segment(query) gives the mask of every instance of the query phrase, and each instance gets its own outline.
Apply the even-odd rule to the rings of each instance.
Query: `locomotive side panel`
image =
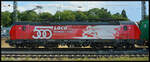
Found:
[[[16,35],[14,34],[16,34],[15,30],[17,30],[15,28],[17,27],[13,26],[10,31],[9,34],[10,32],[10,40],[16,40]]]
[[[121,28],[118,30],[117,28],[117,34],[116,32],[117,36],[116,34],[116,39],[130,39],[139,40],[140,38],[139,39],[140,31],[136,25],[120,25]]]
[[[114,29],[120,29],[120,26],[118,25],[56,25],[42,26],[26,25],[25,26],[21,25],[17,25],[15,30],[16,33],[12,33],[10,34],[15,34],[17,40],[18,39],[113,39],[117,38],[115,37],[117,30]]]
[[[70,47],[74,46],[72,45],[79,47],[86,46],[90,45],[92,47],[96,47],[113,46],[114,48],[118,47],[127,46],[124,48],[130,48],[134,46],[134,40],[138,40],[140,36],[140,32],[138,27],[136,25],[132,24],[115,24],[117,25],[109,24],[102,24],[93,25],[95,24],[87,25],[67,25],[54,25],[56,24],[50,25],[29,25],[31,24],[24,25],[18,24],[20,25],[14,25],[11,30],[10,32],[11,40],[6,42],[13,46],[20,47],[33,47],[42,46],[51,48],[52,47],[57,47],[57,45],[64,45],[64,44]]]
[[[134,25],[52,25],[44,26],[28,25],[17,25],[14,27],[16,28],[11,30],[14,31],[10,33],[13,40],[14,39],[139,39],[139,34],[140,34],[138,30],[140,30]]]
[[[21,40],[19,39],[23,40],[21,39],[27,40],[25,39],[30,39],[30,36],[33,34],[31,33],[33,30],[29,28],[33,28],[28,25],[14,25],[10,32],[10,35],[12,35],[11,38],[11,40],[18,40],[16,39]]]

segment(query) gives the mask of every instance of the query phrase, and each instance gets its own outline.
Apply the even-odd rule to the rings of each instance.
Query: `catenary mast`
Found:
[[[13,21],[18,21],[17,12],[17,1],[15,0],[13,2],[13,13],[14,11],[13,15],[14,17],[13,16]]]
[[[142,8],[141,10],[142,12],[142,20],[144,20],[146,15],[146,12],[145,1],[140,2],[142,3],[141,9]]]

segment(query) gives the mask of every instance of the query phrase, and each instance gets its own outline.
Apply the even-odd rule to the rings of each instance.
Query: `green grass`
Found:
[[[149,61],[149,57],[117,57],[115,58],[111,57],[107,58],[103,57],[99,58],[86,58],[88,57],[82,58],[66,58],[68,57],[60,58],[32,58],[28,57],[24,58],[20,58],[16,59],[12,57],[11,58],[1,57],[2,61]]]

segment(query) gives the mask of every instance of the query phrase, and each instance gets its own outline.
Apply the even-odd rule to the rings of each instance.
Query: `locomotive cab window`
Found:
[[[22,28],[23,31],[27,29],[26,28],[24,25]]]
[[[123,28],[125,32],[127,30],[127,26],[125,26]]]

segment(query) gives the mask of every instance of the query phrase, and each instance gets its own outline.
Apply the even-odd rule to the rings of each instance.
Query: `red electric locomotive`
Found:
[[[69,47],[75,47],[90,46],[93,48],[102,48],[105,46],[111,46],[114,48],[133,48],[136,41],[140,39],[140,31],[138,27],[134,22],[128,21],[122,21],[118,22],[83,22],[85,23],[79,22],[67,22],[61,23],[63,22],[57,23],[39,22],[41,23],[36,22],[32,23],[33,22],[16,22],[12,27],[10,31],[10,40],[5,41],[8,43],[9,43],[10,46],[21,47],[21,48],[28,47],[36,48],[40,46],[44,46],[46,48],[53,48],[58,46],[59,45],[66,45]]]

